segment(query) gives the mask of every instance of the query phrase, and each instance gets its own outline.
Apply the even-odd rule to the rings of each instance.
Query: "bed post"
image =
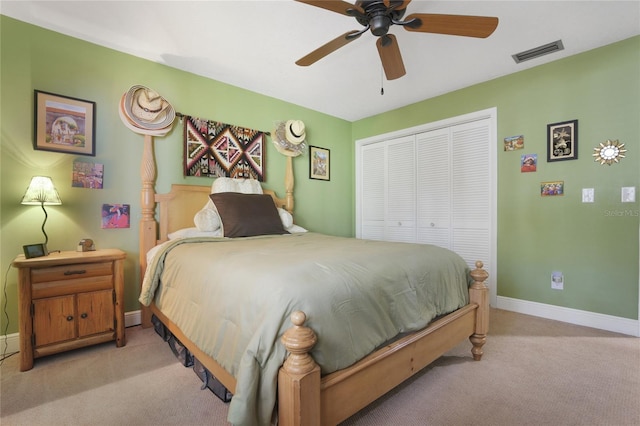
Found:
[[[140,171],[142,183],[141,196],[141,217],[139,225],[139,252],[140,274],[140,285],[142,282],[147,266],[146,253],[157,244],[157,226],[154,215],[155,211],[155,193],[154,186],[156,175],[156,167],[153,152],[153,136],[146,134],[144,136],[144,145]],[[151,327],[151,312],[149,308],[141,305],[141,322],[143,327]]]
[[[474,281],[469,289],[470,301],[478,305],[476,316],[475,329],[474,333],[469,339],[473,345],[472,352],[474,360],[479,361],[483,354],[483,346],[486,342],[486,338],[489,327],[489,289],[484,283],[487,279],[489,275],[483,268],[483,261],[475,261],[476,268],[470,274]]]
[[[282,426],[317,426],[321,424],[320,413],[320,368],[308,353],[316,343],[317,338],[313,330],[303,325],[307,317],[302,311],[296,311],[291,316],[291,320],[294,326],[286,331],[280,339],[290,354],[279,371],[278,378],[278,424]]]
[[[294,183],[293,166],[292,162],[293,158],[291,156],[287,156],[286,159],[285,184],[285,188],[286,206],[286,210],[293,214],[294,202],[293,193]]]

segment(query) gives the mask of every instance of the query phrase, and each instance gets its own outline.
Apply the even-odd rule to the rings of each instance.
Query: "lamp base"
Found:
[[[41,243],[37,244],[33,244],[25,245],[23,247],[24,254],[27,259],[31,258],[35,258],[39,257],[48,256],[49,254],[46,243]]]

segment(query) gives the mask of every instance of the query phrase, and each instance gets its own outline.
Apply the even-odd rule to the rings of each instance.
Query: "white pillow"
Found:
[[[194,217],[194,223],[196,227],[199,231],[205,231],[210,232],[215,231],[220,229],[221,225],[220,218],[212,203],[212,207],[206,206],[198,212],[196,214]]]
[[[169,240],[172,240],[180,238],[201,237],[221,237],[222,233],[220,229],[213,231],[201,231],[197,228],[184,228],[169,234],[168,235]]]
[[[237,179],[222,177],[214,179],[211,189],[211,193],[232,192],[237,192],[247,194],[263,194],[262,188],[258,180],[254,179]]]
[[[289,227],[285,227],[285,230],[292,234],[295,233],[303,233],[308,232],[307,229],[304,228],[294,224]]]
[[[281,208],[277,208],[278,212],[284,228],[286,229],[292,226],[293,224],[293,218],[291,214],[286,210]]]

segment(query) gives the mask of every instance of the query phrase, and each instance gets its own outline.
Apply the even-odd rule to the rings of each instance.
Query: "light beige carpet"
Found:
[[[470,356],[470,343],[464,342],[412,379],[348,420],[342,425],[495,425],[609,425],[613,426],[640,425],[640,339],[499,310],[492,310],[491,329],[483,360],[475,363]],[[26,425],[226,425],[227,406],[206,390],[200,390],[200,381],[192,370],[181,366],[163,341],[151,329],[127,328],[127,345],[121,349],[110,343],[36,360],[35,367],[27,372],[18,372],[18,356],[9,357],[1,366],[0,421],[1,426]]]

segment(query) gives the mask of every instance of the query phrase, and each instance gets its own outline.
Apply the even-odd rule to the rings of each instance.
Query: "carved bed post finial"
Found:
[[[470,276],[474,279],[469,291],[471,302],[477,304],[475,331],[473,335],[469,338],[473,346],[472,353],[474,360],[480,360],[483,354],[483,347],[486,342],[486,338],[489,326],[489,289],[484,283],[487,279],[489,275],[487,271],[483,269],[483,262],[476,261],[474,270],[470,272]]]
[[[313,330],[303,325],[306,320],[306,315],[301,311],[295,311],[291,316],[291,320],[294,325],[294,327],[287,330],[282,336],[281,341],[290,354],[283,366],[286,371],[295,374],[305,374],[313,370],[316,364],[312,357],[308,353],[313,347],[318,340]]]
[[[279,426],[315,426],[320,425],[320,368],[315,362],[309,353],[317,341],[317,336],[313,330],[304,326],[306,315],[301,311],[296,311],[291,316],[291,321],[295,325],[283,334],[281,341],[290,353],[280,370],[278,381],[278,412]]]

